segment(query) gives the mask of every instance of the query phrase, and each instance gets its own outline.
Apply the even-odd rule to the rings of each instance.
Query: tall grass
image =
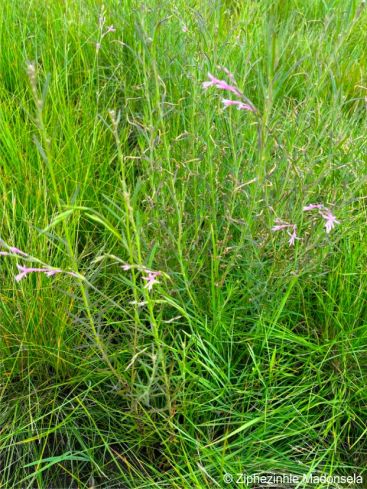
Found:
[[[76,0],[63,2],[36,0],[3,0],[0,4],[0,143],[1,239],[52,267],[78,275],[33,273],[16,283],[17,266],[28,263],[19,253],[0,257],[1,288],[0,295],[0,474],[2,487],[157,488],[227,487],[223,476],[243,473],[366,475],[367,393],[364,385],[367,371],[366,244],[366,111],[367,59],[365,54],[367,15],[363,2],[335,0],[193,1]],[[258,114],[222,107],[220,90],[201,88],[209,72],[224,79],[223,66],[234,73],[239,87],[258,109]],[[341,222],[327,235],[322,217],[302,210],[309,203],[323,203]],[[298,241],[290,247],[286,231],[272,232],[276,218],[297,225]],[[150,292],[147,288],[146,270],[161,272]]]

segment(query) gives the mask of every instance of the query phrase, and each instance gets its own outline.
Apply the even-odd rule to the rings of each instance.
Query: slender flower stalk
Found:
[[[303,210],[304,211],[309,211],[317,209],[320,210],[324,209],[324,206],[321,204],[309,204],[309,205],[304,207]]]
[[[237,86],[237,84],[233,73],[225,67],[218,67],[220,68],[225,72],[227,76],[231,81],[233,85]]]
[[[103,27],[105,23],[106,19],[104,15],[105,12],[102,6],[102,11],[98,19],[99,27],[102,28],[103,28]]]
[[[264,143],[263,145],[264,136],[263,138],[264,127],[262,119],[256,107],[249,98],[245,96],[243,92],[239,89],[234,76],[227,68],[219,67],[223,70],[230,81],[230,83],[217,78],[210,73],[208,75],[209,80],[203,82],[202,86],[205,90],[210,87],[214,87],[232,93],[236,98],[235,100],[227,99],[226,98],[222,99],[225,108],[232,106],[236,106],[238,110],[245,110],[251,112],[255,115],[257,122],[257,139],[259,154],[259,159],[263,164],[263,159]],[[259,167],[259,181],[263,183],[266,173],[266,166],[265,163]]]
[[[272,227],[272,231],[278,231],[282,230],[287,229],[293,225],[287,224],[277,224]]]
[[[105,8],[103,7],[100,15],[98,19],[99,33],[99,38],[97,42],[95,44],[96,52],[98,53],[101,48],[102,44],[102,39],[110,33],[112,33],[116,32],[116,28],[112,25],[108,26],[106,26],[106,30],[104,31],[106,20],[105,13]]]

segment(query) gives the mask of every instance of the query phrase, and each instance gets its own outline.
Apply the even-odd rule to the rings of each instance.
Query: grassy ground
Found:
[[[0,4],[0,171],[2,248],[0,306],[0,454],[1,488],[177,488],[236,487],[237,474],[267,473],[324,476],[366,475],[367,433],[366,181],[367,9],[360,0],[160,1],[95,0],[3,0]],[[221,79],[227,78],[221,66],[229,69],[258,112],[222,108],[222,90],[201,87],[209,72]],[[340,222],[327,234],[322,210],[304,212],[302,207],[314,203],[327,206]],[[297,226],[298,240],[290,247],[287,230],[271,231],[277,218]],[[17,265],[67,271],[76,274],[31,272],[17,283]],[[150,292],[146,287],[147,269],[162,272]],[[330,486],[322,481],[313,488]],[[18,247],[25,255],[6,247]]]

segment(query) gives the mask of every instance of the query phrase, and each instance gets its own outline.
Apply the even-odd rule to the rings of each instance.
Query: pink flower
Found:
[[[10,247],[9,250],[12,253],[17,254],[23,256],[28,256],[27,253],[26,253],[19,249],[15,247]]]
[[[300,239],[297,235],[297,225],[284,222],[279,219],[275,219],[277,224],[272,227],[272,231],[288,230],[287,231],[287,232],[290,237],[289,242],[288,240],[289,246],[294,246],[295,242],[295,241]]]
[[[325,221],[325,225],[326,233],[329,234],[331,230],[335,227],[335,224],[340,224],[340,223],[332,213],[330,209],[326,207],[322,204],[311,204],[303,208],[304,211],[308,211],[317,209],[318,210],[320,215]]]
[[[203,88],[206,89],[212,86],[221,89],[228,91],[229,91],[240,97],[242,96],[241,92],[234,86],[229,84],[223,80],[218,79],[209,73],[208,72],[209,81],[206,81],[202,83]]]
[[[240,110],[246,110],[254,112],[254,108],[247,104],[240,101],[227,99],[222,99],[222,101],[225,107],[233,106],[237,106],[237,109]]]
[[[301,239],[299,238],[298,238],[296,233],[297,229],[297,227],[295,224],[293,227],[293,231],[290,235],[288,231],[288,233],[290,237],[289,242],[288,240],[289,246],[294,246],[296,238],[297,239]]]
[[[20,273],[16,275],[15,280],[18,282],[24,278],[30,273],[43,273],[48,276],[52,276],[58,273],[62,272],[62,270],[58,269],[41,268],[27,267],[17,264],[17,267]]]
[[[329,234],[331,230],[335,227],[335,224],[340,224],[340,220],[339,222],[334,215],[333,215],[329,209],[327,209],[325,213],[321,212],[321,216],[325,219],[326,222],[325,223],[326,233]]]
[[[157,272],[146,270],[147,276],[141,278],[147,282],[145,286],[143,287],[148,289],[148,291],[152,291],[151,290],[155,284],[159,283],[160,282],[156,279],[161,275],[161,272]]]
[[[65,273],[72,276],[77,277],[79,276],[76,273],[72,272],[67,272],[60,269],[54,269],[46,267],[42,268],[27,267],[17,264],[17,267],[20,273],[19,274],[15,276],[15,280],[18,282],[22,280],[24,278],[30,273],[43,273],[47,276],[52,276],[58,273]]]
[[[112,32],[116,32],[116,30],[114,26],[112,25],[108,27],[106,33],[106,34]]]
[[[26,257],[29,255],[16,247],[9,247],[8,245],[4,245],[7,247],[8,251],[0,251],[0,256],[10,256],[16,254],[16,255],[20,255]]]
[[[162,272],[158,271],[153,271],[141,265],[131,265],[126,263],[121,266],[121,268],[125,271],[127,271],[133,268],[138,270],[139,271],[143,274],[142,279],[147,282],[146,283],[143,287],[149,290],[150,292],[155,284],[160,283],[157,279],[158,277],[162,275]]]

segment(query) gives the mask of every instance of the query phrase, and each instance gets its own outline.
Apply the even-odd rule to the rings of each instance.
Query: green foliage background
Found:
[[[93,0],[3,0],[0,5],[0,146],[1,238],[52,266],[81,273],[85,281],[61,274],[51,278],[35,273],[18,283],[13,280],[22,258],[1,256],[0,325],[0,473],[2,487],[161,488],[224,487],[223,474],[264,472],[326,475],[365,473],[367,420],[366,194],[367,9],[355,0],[174,1]],[[208,71],[223,79],[219,66],[230,68],[242,90],[260,110],[263,150],[257,149],[258,123],[251,113],[222,108],[221,92],[201,89]],[[301,212],[304,205],[321,202],[331,208],[341,223],[327,236],[321,221]],[[145,266],[165,273],[149,295],[138,270],[122,271],[121,262]],[[289,248],[287,233],[270,231],[276,217],[297,224],[301,240]],[[26,70],[32,61],[38,76],[33,90]],[[110,24],[117,29],[100,38]]]

